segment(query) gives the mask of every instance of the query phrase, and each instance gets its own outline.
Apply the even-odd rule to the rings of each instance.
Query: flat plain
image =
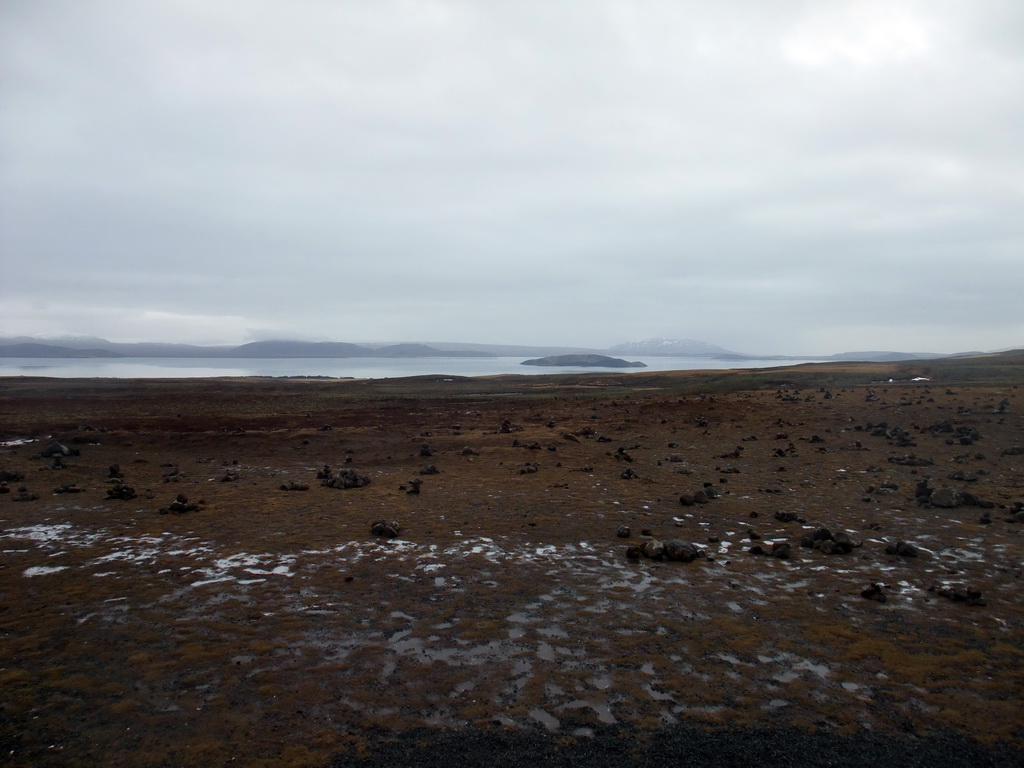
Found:
[[[589,743],[619,761],[662,763],[665,734],[696,755],[704,733],[729,765],[726,744],[745,744],[735,763],[792,746],[791,764],[833,765],[828,745],[852,745],[845,764],[878,763],[872,743],[899,750],[899,764],[1014,764],[1024,745],[1024,545],[1024,357],[1018,353],[953,361],[828,365],[730,372],[631,373],[348,381],[311,379],[86,380],[18,378],[0,379],[0,470],[10,474],[0,509],[0,763],[38,766],[119,765],[128,766],[462,764],[601,763],[585,756]],[[700,555],[690,562],[626,555],[630,546],[658,554],[654,541],[692,544]],[[322,485],[324,471],[358,479],[349,489]],[[373,534],[377,522],[398,523],[397,536]]]

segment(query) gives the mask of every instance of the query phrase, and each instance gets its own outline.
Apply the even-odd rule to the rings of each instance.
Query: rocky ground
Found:
[[[661,763],[665,750],[730,764],[784,754],[792,764],[1011,765],[1024,746],[1024,564],[1024,398],[1018,385],[887,381],[884,369],[876,383],[842,374],[810,388],[799,377],[704,379],[693,375],[631,374],[355,382],[258,380],[112,381],[0,380],[0,471],[6,479],[0,510],[0,752],[10,765],[123,766],[471,764],[482,749],[489,765],[617,763],[629,758]]]

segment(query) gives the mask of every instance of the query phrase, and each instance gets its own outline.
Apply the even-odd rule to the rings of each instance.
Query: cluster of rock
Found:
[[[80,455],[80,451],[74,448],[70,448],[58,442],[52,442],[37,454],[33,455],[32,458],[50,458],[59,457],[63,458]]]
[[[848,533],[842,531],[832,532],[825,526],[803,536],[800,543],[801,547],[817,550],[825,554],[849,554],[853,549],[861,546],[862,542],[852,540]]]
[[[926,428],[927,431],[936,436],[940,434],[948,434],[953,435],[945,440],[946,445],[954,445],[957,441],[961,445],[968,446],[981,439],[981,435],[976,428],[965,425],[955,426],[948,421],[941,421],[933,424]]]
[[[372,523],[371,528],[371,534],[378,536],[384,536],[388,538],[396,538],[400,535],[401,527],[397,521],[388,521],[381,519]]]
[[[106,499],[111,500],[130,500],[136,498],[137,495],[135,489],[129,486],[122,479],[117,479],[113,485],[107,490]]]
[[[652,537],[641,545],[632,545],[627,548],[626,557],[632,560],[639,560],[643,557],[658,561],[691,562],[697,559],[706,557],[706,551],[702,548],[690,543],[684,542],[677,539],[671,539],[663,542]]]
[[[891,543],[887,545],[885,550],[886,554],[912,558],[918,556],[917,548],[909,542],[901,541],[897,541],[895,544]]]
[[[802,524],[806,522],[805,518],[794,512],[788,512],[783,510],[779,510],[775,513],[774,517],[777,521],[785,523],[792,522],[797,522]]]
[[[758,544],[753,545],[748,549],[748,553],[754,555],[764,555],[774,557],[780,559],[790,559],[792,552],[791,544],[786,540],[774,542],[769,546]]]
[[[692,506],[696,504],[706,504],[712,499],[719,497],[721,495],[717,488],[710,482],[705,482],[702,488],[692,493],[684,493],[680,495],[679,500],[680,504],[684,506]]]
[[[987,602],[980,591],[972,588],[961,586],[952,586],[932,585],[928,591],[956,602],[963,602],[969,606],[986,606]]]
[[[21,502],[34,501],[39,499],[39,495],[28,491],[26,487],[19,487],[13,496],[11,500],[15,502]],[[7,487],[5,483],[3,487]],[[8,490],[4,492],[9,492],[9,488]]]
[[[309,485],[304,483],[297,483],[293,481],[289,481],[280,485],[279,489],[283,491],[306,491],[309,489]]]
[[[990,509],[996,506],[995,502],[980,497],[974,493],[951,487],[931,488],[928,480],[924,479],[917,484],[915,492],[915,499],[919,505],[936,508],[952,509],[964,506],[978,507],[986,509]],[[961,480],[967,476],[961,475]]]
[[[160,514],[183,514],[188,512],[197,511],[201,508],[197,503],[189,503],[188,498],[183,494],[178,494],[168,507],[159,509]]]
[[[349,468],[341,469],[335,474],[328,465],[324,465],[322,469],[317,472],[317,478],[321,480],[321,486],[341,489],[358,488],[364,487],[370,484],[371,480],[369,476],[365,475],[360,475],[356,470]]]

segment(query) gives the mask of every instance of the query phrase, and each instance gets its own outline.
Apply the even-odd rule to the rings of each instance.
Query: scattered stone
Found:
[[[307,484],[290,481],[280,485],[280,490],[285,491],[305,491],[309,490],[309,485]]]
[[[54,493],[58,494],[69,493],[81,493],[84,489],[80,487],[75,484],[70,484],[68,485],[60,486],[54,489]]]
[[[432,475],[439,474],[440,470],[436,466],[432,464],[428,464],[420,470],[420,475]]]
[[[628,468],[620,474],[621,479],[629,480],[635,478],[639,476],[633,468]]]
[[[479,456],[480,452],[466,445],[459,453],[463,456]]]
[[[24,488],[19,488],[16,494],[12,498],[12,502],[25,502],[38,500],[39,496],[36,494],[28,491]]]
[[[621,524],[618,528],[616,535],[620,538],[629,538],[631,535],[631,531],[630,527]]]
[[[520,475],[526,474],[530,474],[535,473],[539,471],[539,464],[531,462],[526,462],[519,470]]]
[[[421,487],[423,482],[421,479],[417,478],[409,481],[408,486],[406,493],[410,495],[419,495],[421,491]]]
[[[920,467],[929,466],[933,465],[933,461],[930,459],[917,457],[916,454],[911,453],[901,457],[889,457],[888,462],[903,466]]]

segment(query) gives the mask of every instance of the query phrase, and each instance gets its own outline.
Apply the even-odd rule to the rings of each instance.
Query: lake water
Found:
[[[346,358],[336,359],[314,358],[262,359],[194,358],[99,358],[95,359],[17,358],[0,358],[0,376],[34,376],[66,378],[159,378],[320,376],[342,378],[393,378],[423,375],[488,376],[503,374],[535,375],[556,373],[623,372],[776,367],[814,361],[745,360],[741,361],[678,357],[638,357],[629,359],[643,361],[648,367],[627,369],[523,366],[523,357],[494,357],[490,358]]]

